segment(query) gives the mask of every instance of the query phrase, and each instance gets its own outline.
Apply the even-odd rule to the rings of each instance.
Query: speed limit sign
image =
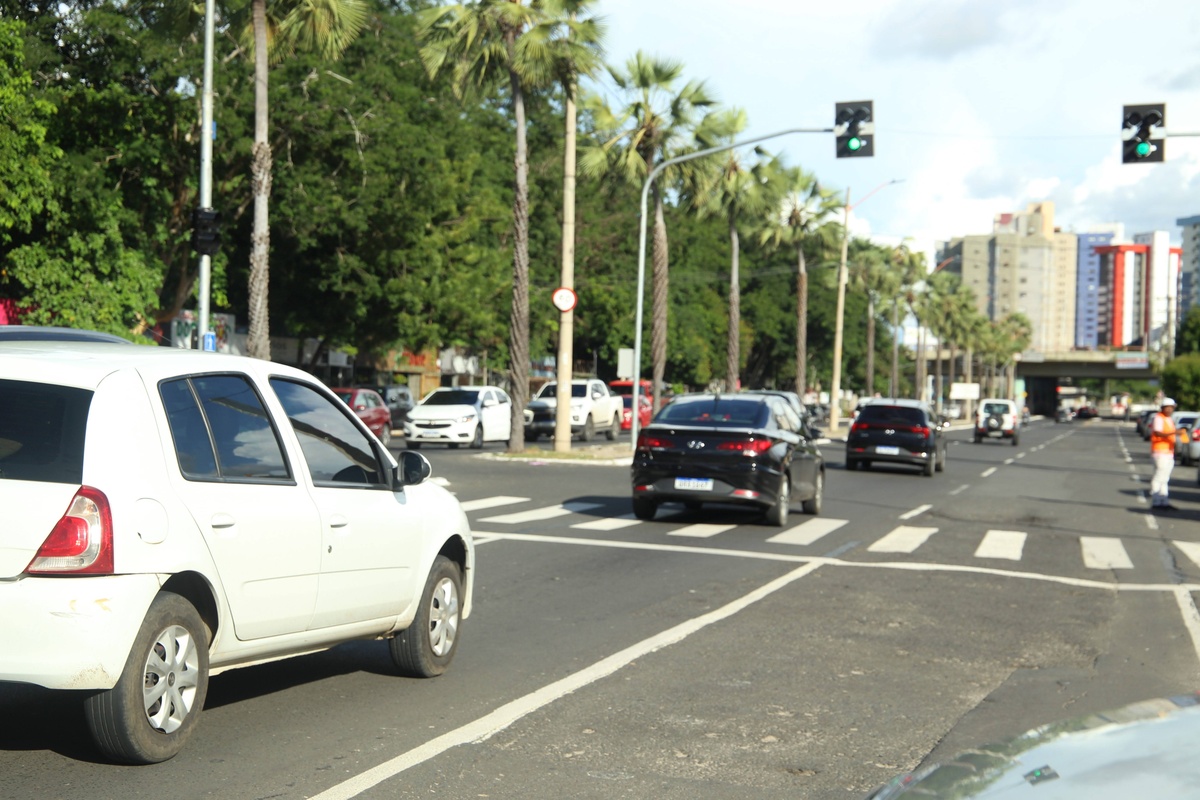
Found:
[[[577,295],[571,288],[561,287],[552,292],[552,301],[555,307],[562,312],[571,311],[575,306],[577,302]]]

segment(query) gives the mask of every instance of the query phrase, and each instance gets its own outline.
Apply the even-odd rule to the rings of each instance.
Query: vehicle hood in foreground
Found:
[[[951,761],[939,763],[896,778],[868,795],[867,800],[890,800],[894,798],[1035,798],[1039,800],[1126,800],[1133,798],[1194,798],[1200,781],[1200,693],[1185,696],[1144,701],[1115,710],[1040,727],[1012,739],[959,754]]]

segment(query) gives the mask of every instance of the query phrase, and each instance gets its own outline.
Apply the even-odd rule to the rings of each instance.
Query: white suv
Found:
[[[1,342],[0,352],[0,605],[0,681],[26,682],[54,689],[92,690],[85,702],[86,719],[100,751],[116,761],[152,764],[180,751],[199,719],[211,674],[359,639],[386,639],[398,672],[428,678],[446,670],[456,651],[460,623],[471,611],[475,550],[466,518],[454,497],[429,480],[429,462],[418,453],[402,452],[399,465],[347,406],[308,374],[269,361],[194,351],[77,342]]]
[[[981,400],[976,415],[975,423],[974,442],[979,443],[985,438],[1003,438],[1010,439],[1013,446],[1019,445],[1020,429],[1020,415],[1015,403],[1011,400],[995,398],[986,398]]]

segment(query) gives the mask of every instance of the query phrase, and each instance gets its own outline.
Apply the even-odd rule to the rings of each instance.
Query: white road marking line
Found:
[[[990,476],[996,472],[998,468],[996,467],[992,467],[981,473],[981,477],[985,478]]]
[[[930,536],[937,532],[938,528],[928,528],[904,526],[899,526],[868,547],[868,551],[877,552],[910,553],[925,543]]]
[[[953,496],[958,494],[964,491],[969,488],[969,484],[964,484],[953,490],[948,493],[949,495]]]
[[[585,530],[606,531],[610,531],[641,524],[641,521],[636,518],[633,514],[628,514],[610,518],[603,518],[587,522],[575,524],[570,526],[572,528]]]
[[[1005,559],[1015,561],[1021,560],[1023,549],[1027,536],[1025,532],[1001,530],[989,530],[975,552],[975,557]]]
[[[1080,540],[1083,560],[1086,567],[1094,569],[1132,569],[1133,565],[1120,539],[1108,537],[1093,537],[1081,536]]]
[[[1145,505],[1147,502],[1147,498],[1145,492],[1141,490],[1138,490],[1137,495],[1137,500],[1139,504]]]
[[[1009,458],[1004,461],[1004,465],[1009,465],[1013,464],[1015,459],[1013,458]]]
[[[482,519],[481,522],[493,522],[507,524],[514,524],[535,521],[540,521],[596,509],[602,507],[600,504],[582,503],[569,503],[546,507],[511,514],[492,517]]]
[[[784,544],[805,546],[812,544],[824,536],[835,531],[848,524],[848,520],[841,519],[816,517],[767,539],[768,543]]]
[[[1151,514],[1147,514],[1145,518],[1147,526],[1152,530],[1159,530],[1159,526],[1156,518]]]
[[[902,520],[907,520],[920,515],[932,508],[932,504],[923,504],[897,517]]]
[[[1017,454],[1015,458],[1020,459],[1026,457],[1027,454],[1025,452],[1021,452]]]
[[[474,500],[462,502],[460,504],[464,511],[468,512],[529,501],[531,499],[526,497],[502,496],[493,496]]]
[[[672,536],[696,538],[709,538],[737,527],[737,525],[700,523],[686,526],[672,531],[667,535]]]
[[[1198,566],[1200,566],[1200,543],[1175,540],[1171,543],[1181,551]]]
[[[1174,593],[1185,625],[1193,642],[1193,649],[1200,658],[1200,616],[1190,591],[1182,586],[1178,586]]]
[[[734,616],[752,605],[815,571],[821,565],[810,562],[713,611],[691,619],[600,660],[581,670],[503,705],[486,715],[346,780],[314,796],[313,800],[348,800],[415,766],[460,745],[483,742],[533,712],[612,674],[638,659],[681,641],[709,626]]]

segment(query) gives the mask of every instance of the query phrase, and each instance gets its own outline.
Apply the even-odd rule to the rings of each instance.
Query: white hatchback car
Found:
[[[0,595],[0,681],[26,682],[54,689],[92,690],[85,701],[86,718],[97,746],[110,759],[131,763],[161,762],[179,752],[198,721],[212,673],[325,648],[353,639],[386,639],[398,672],[428,678],[446,670],[456,652],[460,623],[471,612],[475,549],[466,518],[454,496],[428,480],[430,463],[418,453],[401,453],[399,464],[343,403],[305,372],[257,359],[167,348],[71,342],[2,342],[0,351]]]
[[[424,443],[448,444],[453,449],[465,443],[478,450],[486,441],[505,441],[510,438],[512,417],[512,403],[506,391],[494,386],[463,386],[459,387],[442,387],[434,390],[409,412],[405,428],[407,447],[417,449]]]

